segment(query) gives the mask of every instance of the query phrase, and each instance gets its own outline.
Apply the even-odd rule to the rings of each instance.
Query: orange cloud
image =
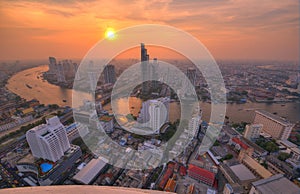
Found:
[[[266,0],[205,0],[197,1],[191,0],[183,1],[161,0],[136,0],[132,1],[122,0],[95,0],[85,1],[81,0],[53,1],[47,0],[15,1],[1,0],[0,5],[0,34],[1,40],[0,59],[45,58],[49,55],[65,58],[82,57],[98,40],[102,39],[106,28],[111,26],[116,30],[138,24],[150,23],[167,24],[187,31],[204,43],[216,58],[278,59],[287,59],[298,60],[299,54],[299,23],[298,2],[293,0],[280,1]]]

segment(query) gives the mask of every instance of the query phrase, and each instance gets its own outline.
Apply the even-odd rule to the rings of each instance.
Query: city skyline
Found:
[[[203,1],[199,2],[193,1],[178,2],[166,0],[156,1],[139,1],[128,4],[124,1],[68,1],[64,2],[54,1],[10,1],[2,0],[0,11],[1,16],[0,33],[2,44],[0,59],[38,59],[45,58],[51,55],[60,58],[66,56],[70,58],[82,58],[93,45],[104,37],[106,29],[112,28],[117,31],[125,27],[147,23],[170,25],[186,31],[202,42],[216,59],[241,59],[290,60],[299,61],[299,3],[295,1],[274,2],[270,0],[260,1],[235,1],[231,0],[215,1]],[[162,58],[159,52],[151,51],[158,58]]]
[[[88,64],[88,76],[85,80],[81,73],[76,76],[77,64],[70,60],[56,60],[55,56],[50,56],[48,67],[42,66],[21,70],[15,70],[17,74],[7,77],[8,83],[1,97],[1,123],[0,127],[1,149],[0,176],[4,181],[0,183],[0,188],[32,186],[92,184],[101,186],[108,185],[116,189],[127,187],[160,190],[179,193],[247,193],[254,194],[258,192],[268,194],[265,190],[269,190],[292,194],[299,191],[300,138],[299,107],[299,94],[296,89],[298,78],[297,66],[291,65],[290,70],[284,63],[255,65],[248,63],[241,65],[232,64],[220,65],[227,91],[227,97],[225,122],[221,124],[220,134],[215,127],[219,123],[211,122],[211,105],[214,103],[204,78],[196,69],[183,62],[181,70],[196,90],[201,109],[194,109],[190,119],[181,120],[184,107],[191,109],[181,104],[181,99],[190,102],[190,89],[181,78],[173,81],[181,86],[175,95],[164,85],[159,82],[147,86],[152,92],[143,93],[142,84],[131,92],[128,103],[123,96],[114,103],[119,112],[112,111],[114,102],[109,101],[116,79],[124,73],[114,67],[119,62],[116,59],[107,65],[101,78],[97,81],[95,66],[91,60]],[[73,99],[67,96],[73,91],[69,89],[74,80],[80,80],[80,86],[89,93],[96,88],[95,101],[84,98],[81,106],[67,106]],[[140,44],[140,60],[148,71],[152,64],[163,74],[160,63],[147,44]],[[129,79],[134,81],[139,71],[135,68]],[[170,79],[168,75],[162,74],[161,79]],[[120,80],[128,86],[128,79]],[[135,125],[135,121],[146,125]],[[23,95],[29,93],[28,99]],[[46,100],[49,96],[53,101]],[[277,187],[271,186],[276,182]],[[167,69],[171,76],[171,70]]]
[[[133,0],[65,0],[0,0],[0,35],[1,39],[0,66],[0,193],[58,192],[91,193],[89,185],[93,185],[94,192],[153,193],[168,192],[182,194],[196,194],[200,193],[215,194],[291,194],[300,193],[300,88],[299,1],[291,0],[282,1],[264,0]]]

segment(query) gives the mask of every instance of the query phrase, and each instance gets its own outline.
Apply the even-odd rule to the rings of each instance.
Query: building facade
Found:
[[[104,72],[104,77],[105,83],[109,83],[114,84],[116,81],[115,67],[113,65],[109,64],[106,67],[105,65]]]
[[[189,164],[188,171],[188,176],[205,184],[209,186],[213,186],[215,182],[215,174],[207,170],[196,166],[191,164]]]
[[[64,127],[57,116],[53,117],[46,120],[46,124],[43,124],[36,127],[27,131],[26,136],[27,141],[29,145],[33,156],[37,158],[40,158],[49,160],[55,162],[59,160],[70,147],[70,145],[65,128]]]
[[[294,125],[276,115],[270,113],[262,110],[258,110],[260,111],[255,111],[254,124],[261,124],[263,125],[262,130],[262,132],[266,133],[272,136],[273,139],[279,140],[285,140],[289,138],[291,132]]]
[[[252,140],[257,139],[260,135],[260,133],[262,129],[263,125],[261,124],[254,124],[250,125],[246,125],[246,128],[244,136],[247,139]]]
[[[282,194],[280,193],[289,194],[293,194],[300,193],[300,188],[294,184],[286,178],[281,174],[278,174],[271,177],[263,179],[257,181],[252,183],[252,186],[250,191],[249,194],[271,194],[269,193],[276,194]]]
[[[160,128],[167,122],[169,121],[169,106],[170,98],[166,97],[162,98],[161,98],[150,100],[143,102],[141,110],[139,115],[137,119],[137,121],[145,125],[145,127],[149,127],[155,131],[154,133],[157,134],[160,132]]]
[[[190,81],[194,87],[195,85],[196,87],[196,80],[197,82],[196,77],[196,69],[195,68],[191,68],[191,67],[187,69],[187,76]]]

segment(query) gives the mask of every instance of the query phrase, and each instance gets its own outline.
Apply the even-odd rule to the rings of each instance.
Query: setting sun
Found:
[[[113,28],[107,28],[105,32],[105,38],[110,39],[110,40],[115,39],[116,36],[115,31]]]

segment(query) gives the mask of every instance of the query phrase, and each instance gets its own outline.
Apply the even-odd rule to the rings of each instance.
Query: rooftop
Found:
[[[262,177],[264,178],[268,178],[268,177],[272,176],[272,173],[271,173],[256,161],[252,158],[246,154],[245,153],[243,160],[246,164],[247,166],[251,166],[249,167],[251,168],[258,174]]]
[[[51,133],[48,131],[44,132],[46,133],[41,134],[42,137],[44,137],[48,135],[49,134]]]
[[[165,191],[174,192],[175,192],[176,186],[177,184],[175,180],[171,179],[169,179],[164,189]]]
[[[36,160],[35,159],[32,154],[28,153],[30,154],[28,154],[19,160],[18,163],[35,163]]]
[[[292,148],[297,147],[297,145],[287,140],[278,140],[278,143],[285,146],[285,147]]]
[[[244,181],[254,179],[256,178],[252,172],[246,167],[242,164],[238,164],[236,165],[230,167],[230,168],[238,178],[242,181]]]
[[[30,108],[29,108],[22,110],[23,114],[27,114],[35,111],[34,110],[31,106]]]
[[[249,146],[245,144],[245,143],[241,141],[241,139],[235,137],[231,139],[233,140],[232,141],[240,145],[243,149],[247,150],[249,147]]]
[[[91,186],[69,185],[67,186],[65,185],[61,186],[53,186],[31,187],[22,187],[16,188],[2,189],[0,190],[0,194],[39,194],[43,193],[50,194],[56,193],[57,194],[83,194],[81,193],[90,194],[98,193],[105,194],[109,194],[113,193],[120,194],[161,194],[161,193],[165,194],[170,192],[164,192],[152,190],[148,190],[132,188],[117,187],[107,186]]]
[[[277,194],[283,194],[281,193],[288,194],[299,194],[300,192],[300,188],[298,187],[286,178],[281,174],[277,174],[268,178],[257,181],[252,183],[253,185],[256,189],[257,190],[263,194],[270,194],[268,193]]]
[[[74,176],[73,179],[78,181],[84,184],[89,184],[97,175],[104,167],[108,161],[106,159],[102,158],[97,158],[99,159],[93,159]]]
[[[300,154],[300,149],[296,147],[294,147],[290,149],[292,150],[292,151],[298,154]]]
[[[77,123],[73,123],[69,125],[68,125],[65,129],[67,132],[72,130],[76,128],[77,128]]]
[[[204,177],[210,180],[214,180],[215,178],[215,177],[214,173],[213,173],[209,171],[196,166],[191,164],[189,164],[189,168],[188,169],[189,173],[191,172],[203,177]]]
[[[257,113],[265,116],[282,124],[286,126],[291,124],[286,120],[274,114],[268,112],[264,110],[256,110],[255,112]]]
[[[99,120],[104,122],[108,122],[112,120],[113,119],[112,116],[110,116],[104,115],[100,117]]]

